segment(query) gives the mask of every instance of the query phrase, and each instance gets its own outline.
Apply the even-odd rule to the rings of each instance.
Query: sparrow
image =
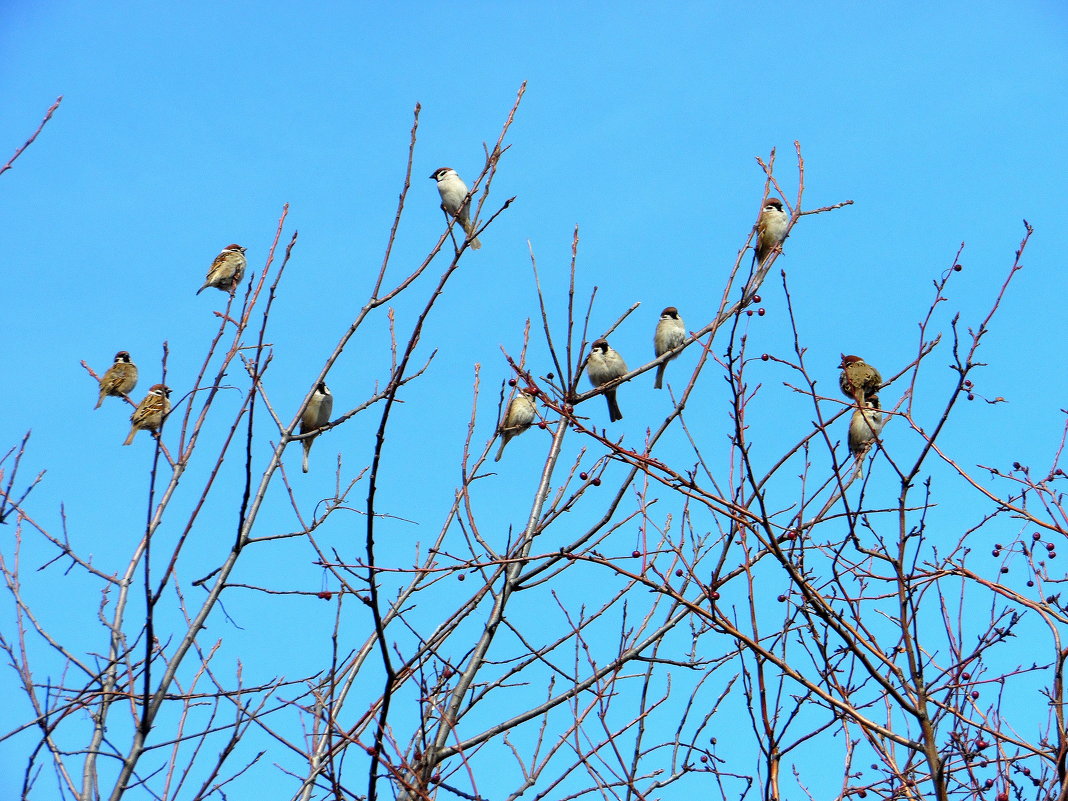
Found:
[[[783,209],[783,203],[777,198],[768,198],[759,217],[757,225],[757,239],[755,247],[755,256],[758,264],[762,264],[773,251],[783,243],[789,227],[790,217]]]
[[[621,356],[610,347],[606,339],[601,338],[592,343],[591,350],[586,363],[586,372],[591,382],[595,387],[599,387],[626,374],[628,370]],[[610,421],[620,420],[623,416],[619,409],[616,398],[616,388],[604,392],[608,406]]]
[[[865,396],[875,394],[882,385],[882,377],[876,369],[865,362],[859,356],[842,354],[839,367],[842,371],[839,378],[841,391],[848,397],[853,398],[859,407],[863,407]]]
[[[680,316],[676,307],[670,306],[663,310],[654,333],[654,352],[657,357],[677,347],[685,340],[686,332],[684,322]],[[667,360],[657,367],[654,387],[658,389],[662,388],[663,375],[667,365]]]
[[[319,429],[330,421],[333,403],[333,397],[324,382],[320,382],[313,393],[301,417],[300,432],[302,434]],[[308,458],[315,436],[301,440],[303,452],[302,472],[309,473]]]
[[[877,395],[872,395],[867,398],[864,408],[855,409],[851,418],[848,434],[848,444],[849,450],[855,461],[854,477],[859,479],[862,475],[864,458],[881,433],[886,421],[880,409],[879,399]]]
[[[330,414],[333,410],[333,396],[327,388],[326,381],[319,381],[319,385],[312,394],[312,398],[304,409],[304,413],[300,415],[300,434],[306,434],[324,426],[330,422]],[[308,472],[308,456],[312,451],[312,444],[316,437],[311,437],[299,441],[304,447],[304,461],[300,468],[306,473]]]
[[[140,430],[147,430],[158,431],[162,425],[166,416],[170,412],[171,406],[169,399],[171,389],[163,384],[156,384],[151,387],[148,393],[131,415],[131,429],[123,445],[127,446],[133,443],[136,433]]]
[[[458,175],[455,170],[449,167],[443,167],[434,171],[429,177],[437,181],[437,187],[442,201],[441,208],[449,215],[456,218],[463,227],[468,237],[472,237],[475,227],[469,218],[469,210],[468,187]],[[482,243],[476,238],[470,238],[470,245],[471,249],[479,249]]]
[[[246,249],[236,244],[230,244],[216,257],[208,271],[204,285],[197,291],[197,295],[208,287],[213,287],[233,294],[243,277],[247,264],[245,253]]]
[[[884,424],[878,395],[871,395],[867,397],[864,408],[858,408],[854,410],[850,421],[848,433],[848,445],[850,453],[857,461],[861,460],[871,447]]]
[[[105,397],[110,396],[121,397],[127,395],[135,388],[138,378],[138,369],[132,361],[129,353],[125,351],[119,351],[114,358],[114,362],[99,379],[99,396],[95,409],[100,407]]]
[[[497,463],[501,460],[505,447],[512,438],[525,431],[533,424],[536,414],[536,405],[532,397],[534,391],[529,388],[523,388],[510,402],[503,420],[499,424],[497,432],[502,438],[502,442],[494,460]]]

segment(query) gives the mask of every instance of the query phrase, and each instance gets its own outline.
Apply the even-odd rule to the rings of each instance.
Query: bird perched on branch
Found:
[[[230,244],[215,258],[207,273],[204,285],[197,291],[197,295],[208,287],[213,287],[233,294],[244,275],[247,263],[244,253],[247,249],[236,244]]]
[[[862,360],[859,356],[841,354],[840,372],[840,387],[844,395],[853,399],[859,407],[863,407],[865,397],[876,393],[882,385],[882,377],[876,369]]]
[[[171,407],[169,396],[172,390],[163,384],[156,384],[151,387],[145,397],[138,405],[131,416],[131,429],[123,445],[127,446],[133,443],[136,433],[140,430],[159,431]]]
[[[530,428],[536,417],[536,406],[533,396],[535,391],[530,388],[524,387],[510,402],[503,420],[499,424],[497,432],[501,437],[502,441],[494,461],[499,462],[502,457],[505,447],[511,439]]]
[[[602,338],[592,343],[591,350],[586,363],[586,372],[591,382],[595,387],[599,387],[626,374],[628,370],[620,354],[611,348],[606,339]],[[608,405],[610,421],[614,422],[623,418],[617,403],[615,387],[604,393]]]
[[[685,325],[676,307],[670,306],[663,310],[654,333],[654,353],[658,357],[672,350],[682,344],[686,335]],[[655,389],[661,389],[665,370],[669,359],[658,366],[654,385]]]
[[[482,248],[479,240],[473,237],[475,226],[469,218],[469,208],[468,187],[458,175],[455,170],[449,167],[443,167],[436,170],[429,177],[437,181],[437,187],[442,201],[441,206],[444,211],[459,222],[470,239],[470,245],[472,249]]]
[[[773,251],[781,245],[786,237],[789,226],[790,216],[784,211],[782,202],[777,198],[772,197],[767,199],[758,220],[757,227],[757,239],[755,247],[756,260],[758,264],[763,263]]]
[[[114,362],[99,379],[99,395],[95,409],[100,407],[105,397],[109,396],[120,397],[127,395],[135,388],[138,378],[138,370],[127,351],[119,351],[114,358]]]
[[[319,382],[301,417],[300,433],[304,434],[322,427],[329,422],[332,413],[333,397],[324,382]],[[301,440],[303,451],[302,472],[309,473],[309,456],[315,435]]]
[[[878,396],[873,394],[867,397],[863,407],[858,407],[853,411],[848,430],[848,445],[850,453],[855,458],[857,475],[860,476],[862,460],[873,445],[885,424]]]

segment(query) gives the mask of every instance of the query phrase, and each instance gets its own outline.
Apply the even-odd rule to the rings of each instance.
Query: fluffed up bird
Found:
[[[499,462],[502,458],[505,447],[511,439],[529,429],[535,420],[536,412],[536,405],[533,399],[534,390],[524,387],[510,402],[506,413],[497,430],[497,434],[501,436],[502,441],[494,461]]]
[[[247,249],[236,244],[230,244],[215,258],[207,273],[204,285],[197,291],[197,295],[208,287],[213,287],[233,294],[244,275],[247,263],[244,253]]]
[[[592,343],[591,350],[586,362],[586,372],[591,382],[595,387],[599,387],[626,374],[628,370],[620,354],[611,348],[606,339],[602,338]],[[608,405],[610,421],[614,422],[623,418],[617,403],[615,387],[604,393]]]
[[[114,362],[99,379],[99,397],[94,409],[100,408],[105,397],[109,396],[122,397],[129,394],[135,387],[138,379],[138,370],[127,351],[119,351],[114,358]]]
[[[859,408],[863,406],[865,397],[876,393],[882,385],[882,378],[879,372],[856,355],[848,355],[842,354],[839,366],[842,371],[840,375],[840,387],[844,395],[854,399]]]
[[[686,335],[685,325],[676,307],[670,306],[663,310],[654,333],[654,353],[658,357],[672,350],[682,344]],[[663,376],[669,359],[659,365],[656,372],[654,387],[658,389],[662,389]]]
[[[848,445],[850,453],[856,461],[856,474],[860,475],[862,462],[864,457],[873,445],[885,424],[878,396],[870,394],[862,408],[857,408],[853,411],[848,430]]]
[[[784,211],[782,202],[777,198],[772,197],[767,199],[758,220],[757,227],[757,240],[755,246],[756,263],[761,264],[785,240],[789,226],[790,216]]]
[[[437,168],[429,177],[437,181],[437,186],[442,202],[441,206],[450,216],[455,217],[462,226],[466,234],[470,239],[470,247],[478,250],[481,246],[480,241],[472,236],[476,228],[469,218],[469,210],[468,187],[458,175],[455,170],[449,167]]]
[[[169,396],[172,390],[163,384],[156,384],[149,389],[148,393],[131,415],[131,429],[123,445],[127,446],[133,443],[136,433],[140,430],[159,431],[171,407]]]
[[[322,427],[329,422],[332,413],[333,399],[332,395],[324,382],[320,382],[313,393],[301,417],[300,433],[304,434]],[[315,436],[312,436],[301,440],[303,451],[302,472],[309,473],[309,455]]]

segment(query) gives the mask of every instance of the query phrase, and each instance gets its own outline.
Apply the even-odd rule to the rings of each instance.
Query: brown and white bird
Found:
[[[138,370],[127,351],[119,351],[114,358],[114,362],[99,379],[99,396],[95,409],[99,408],[106,396],[122,397],[129,394],[135,387],[138,379]]]
[[[756,263],[761,264],[777,248],[782,244],[786,237],[789,226],[790,216],[784,211],[782,202],[777,198],[772,197],[767,199],[758,220],[757,227],[757,240],[755,246]]]
[[[685,339],[686,333],[685,325],[676,307],[670,306],[663,310],[654,333],[654,352],[657,357],[672,350],[682,344]],[[655,389],[661,389],[665,370],[669,359],[658,366],[654,385]]]
[[[478,250],[481,246],[480,241],[472,236],[475,230],[475,226],[469,218],[469,208],[468,187],[458,175],[455,170],[449,167],[437,168],[429,177],[437,181],[437,187],[442,201],[441,206],[450,216],[455,217],[463,227],[466,234],[470,239],[470,247]]]
[[[333,400],[332,395],[324,382],[320,382],[313,393],[301,417],[300,433],[303,434],[317,429],[329,423],[332,412]],[[301,440],[303,451],[302,472],[309,473],[309,455],[315,436]]]
[[[171,407],[169,396],[172,390],[163,384],[156,384],[151,387],[145,397],[139,404],[131,416],[131,429],[123,445],[127,446],[133,443],[136,433],[140,430],[146,430],[159,431]]]
[[[586,363],[586,371],[589,379],[595,387],[599,387],[626,374],[628,370],[620,354],[611,348],[606,339],[601,338],[592,343],[591,350]],[[610,421],[620,420],[623,416],[618,406],[616,396],[616,389],[612,388],[604,393],[608,405]]]
[[[499,462],[502,458],[505,447],[511,439],[530,428],[536,417],[536,405],[533,399],[534,390],[524,387],[510,402],[504,418],[498,426],[497,433],[501,436],[502,441],[494,461]]]
[[[863,406],[865,397],[875,394],[882,385],[882,378],[879,372],[856,355],[848,355],[842,354],[841,359],[840,387],[844,395],[854,399],[859,408]]]
[[[204,285],[197,291],[197,295],[208,287],[213,287],[233,294],[244,275],[247,264],[245,253],[246,249],[236,244],[230,244],[215,258],[207,273]]]
[[[860,459],[865,455],[875,441],[884,424],[878,395],[872,395],[867,397],[863,408],[858,408],[854,410],[850,421],[848,433],[848,445],[850,453],[854,458]]]
[[[864,458],[880,434],[885,423],[877,394],[867,397],[864,407],[855,409],[851,418],[848,433],[848,444],[849,450],[856,463],[855,473],[858,478],[862,473],[862,467]]]

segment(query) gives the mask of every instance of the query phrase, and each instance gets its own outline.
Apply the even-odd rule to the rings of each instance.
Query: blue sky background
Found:
[[[777,268],[787,270],[801,336],[825,394],[834,395],[839,353],[859,352],[889,376],[913,359],[934,279],[950,266],[961,241],[967,244],[936,325],[960,311],[964,325],[977,324],[1006,275],[1027,219],[1037,231],[985,345],[977,392],[1009,404],[962,404],[943,444],[965,465],[1021,462],[1045,469],[1060,438],[1067,384],[1062,139],[1067,128],[1068,12],[1055,2],[870,5],[839,3],[752,5],[593,3],[413,5],[246,3],[36,3],[8,0],[0,27],[0,160],[24,142],[58,94],[64,103],[37,141],[0,180],[7,333],[0,341],[8,391],[0,393],[1,451],[33,431],[24,475],[49,469],[32,502],[40,523],[55,529],[64,503],[73,541],[119,570],[144,521],[148,436],[123,449],[129,409],[111,399],[94,413],[96,386],[78,362],[103,370],[119,348],[131,351],[142,372],[137,398],[156,380],[161,342],[170,343],[169,382],[180,396],[197,369],[223,295],[194,295],[214,254],[231,241],[247,246],[251,271],[261,269],[283,204],[291,204],[286,232],[301,232],[272,323],[271,390],[279,409],[295,408],[324,359],[366,298],[378,269],[401,184],[414,104],[423,104],[411,188],[391,275],[416,266],[443,225],[431,171],[445,164],[474,177],[523,80],[529,83],[487,208],[517,197],[469,255],[424,335],[423,355],[441,349],[427,378],[407,388],[394,425],[382,505],[419,524],[385,523],[381,534],[401,561],[436,532],[460,477],[456,466],[468,422],[474,364],[483,366],[477,445],[493,434],[499,383],[508,373],[498,345],[518,353],[525,319],[537,316],[527,242],[562,322],[573,227],[580,225],[578,306],[599,286],[591,328],[597,334],[636,300],[643,304],[611,340],[633,367],[651,357],[651,334],[661,307],[677,305],[691,329],[707,322],[758,211],[763,179],[754,159],[778,148],[778,177],[792,202],[796,188],[792,142],[799,140],[806,159],[807,208],[853,199],[856,205],[799,222],[761,295],[768,315],[748,321],[751,350],[790,357],[792,340]],[[781,386],[794,377],[773,363],[751,368],[764,387],[749,413],[765,457],[810,428],[811,406]],[[521,525],[544,446],[534,432],[512,442],[482,509],[497,526]],[[329,378],[337,413],[360,401],[389,374],[388,331],[382,319],[359,335]],[[340,449],[352,474],[371,459],[375,414],[318,440],[310,476],[300,476],[297,447],[287,465],[311,505],[334,485],[329,467]],[[307,653],[309,673],[328,647],[305,629],[326,606],[275,603],[254,595],[229,607],[246,625],[262,608],[307,639],[279,646]],[[729,430],[724,385],[710,373],[690,402],[689,419],[712,457],[725,452]],[[619,391],[625,419],[614,431],[636,444],[670,409],[648,375]],[[61,630],[101,648],[92,592],[84,595],[85,619],[60,614],[59,571],[25,590]],[[317,569],[285,575],[277,552],[249,557],[245,580],[319,590]],[[918,406],[937,410],[953,380],[946,342],[930,361]],[[243,660],[273,644],[253,627],[232,631],[220,617],[213,631]],[[239,472],[229,472],[208,507],[231,517]],[[16,741],[0,744],[0,775],[21,776],[22,752]],[[409,330],[427,289],[396,303],[399,333]],[[203,565],[218,561],[217,539],[205,521]],[[550,369],[536,327],[530,362],[541,372]],[[27,717],[15,700],[0,717],[2,731]],[[667,369],[670,382],[696,361],[696,348]],[[918,449],[917,437],[888,429],[901,448]],[[950,507],[975,500],[964,492],[942,499]],[[606,416],[599,399],[587,409],[595,421]]]

